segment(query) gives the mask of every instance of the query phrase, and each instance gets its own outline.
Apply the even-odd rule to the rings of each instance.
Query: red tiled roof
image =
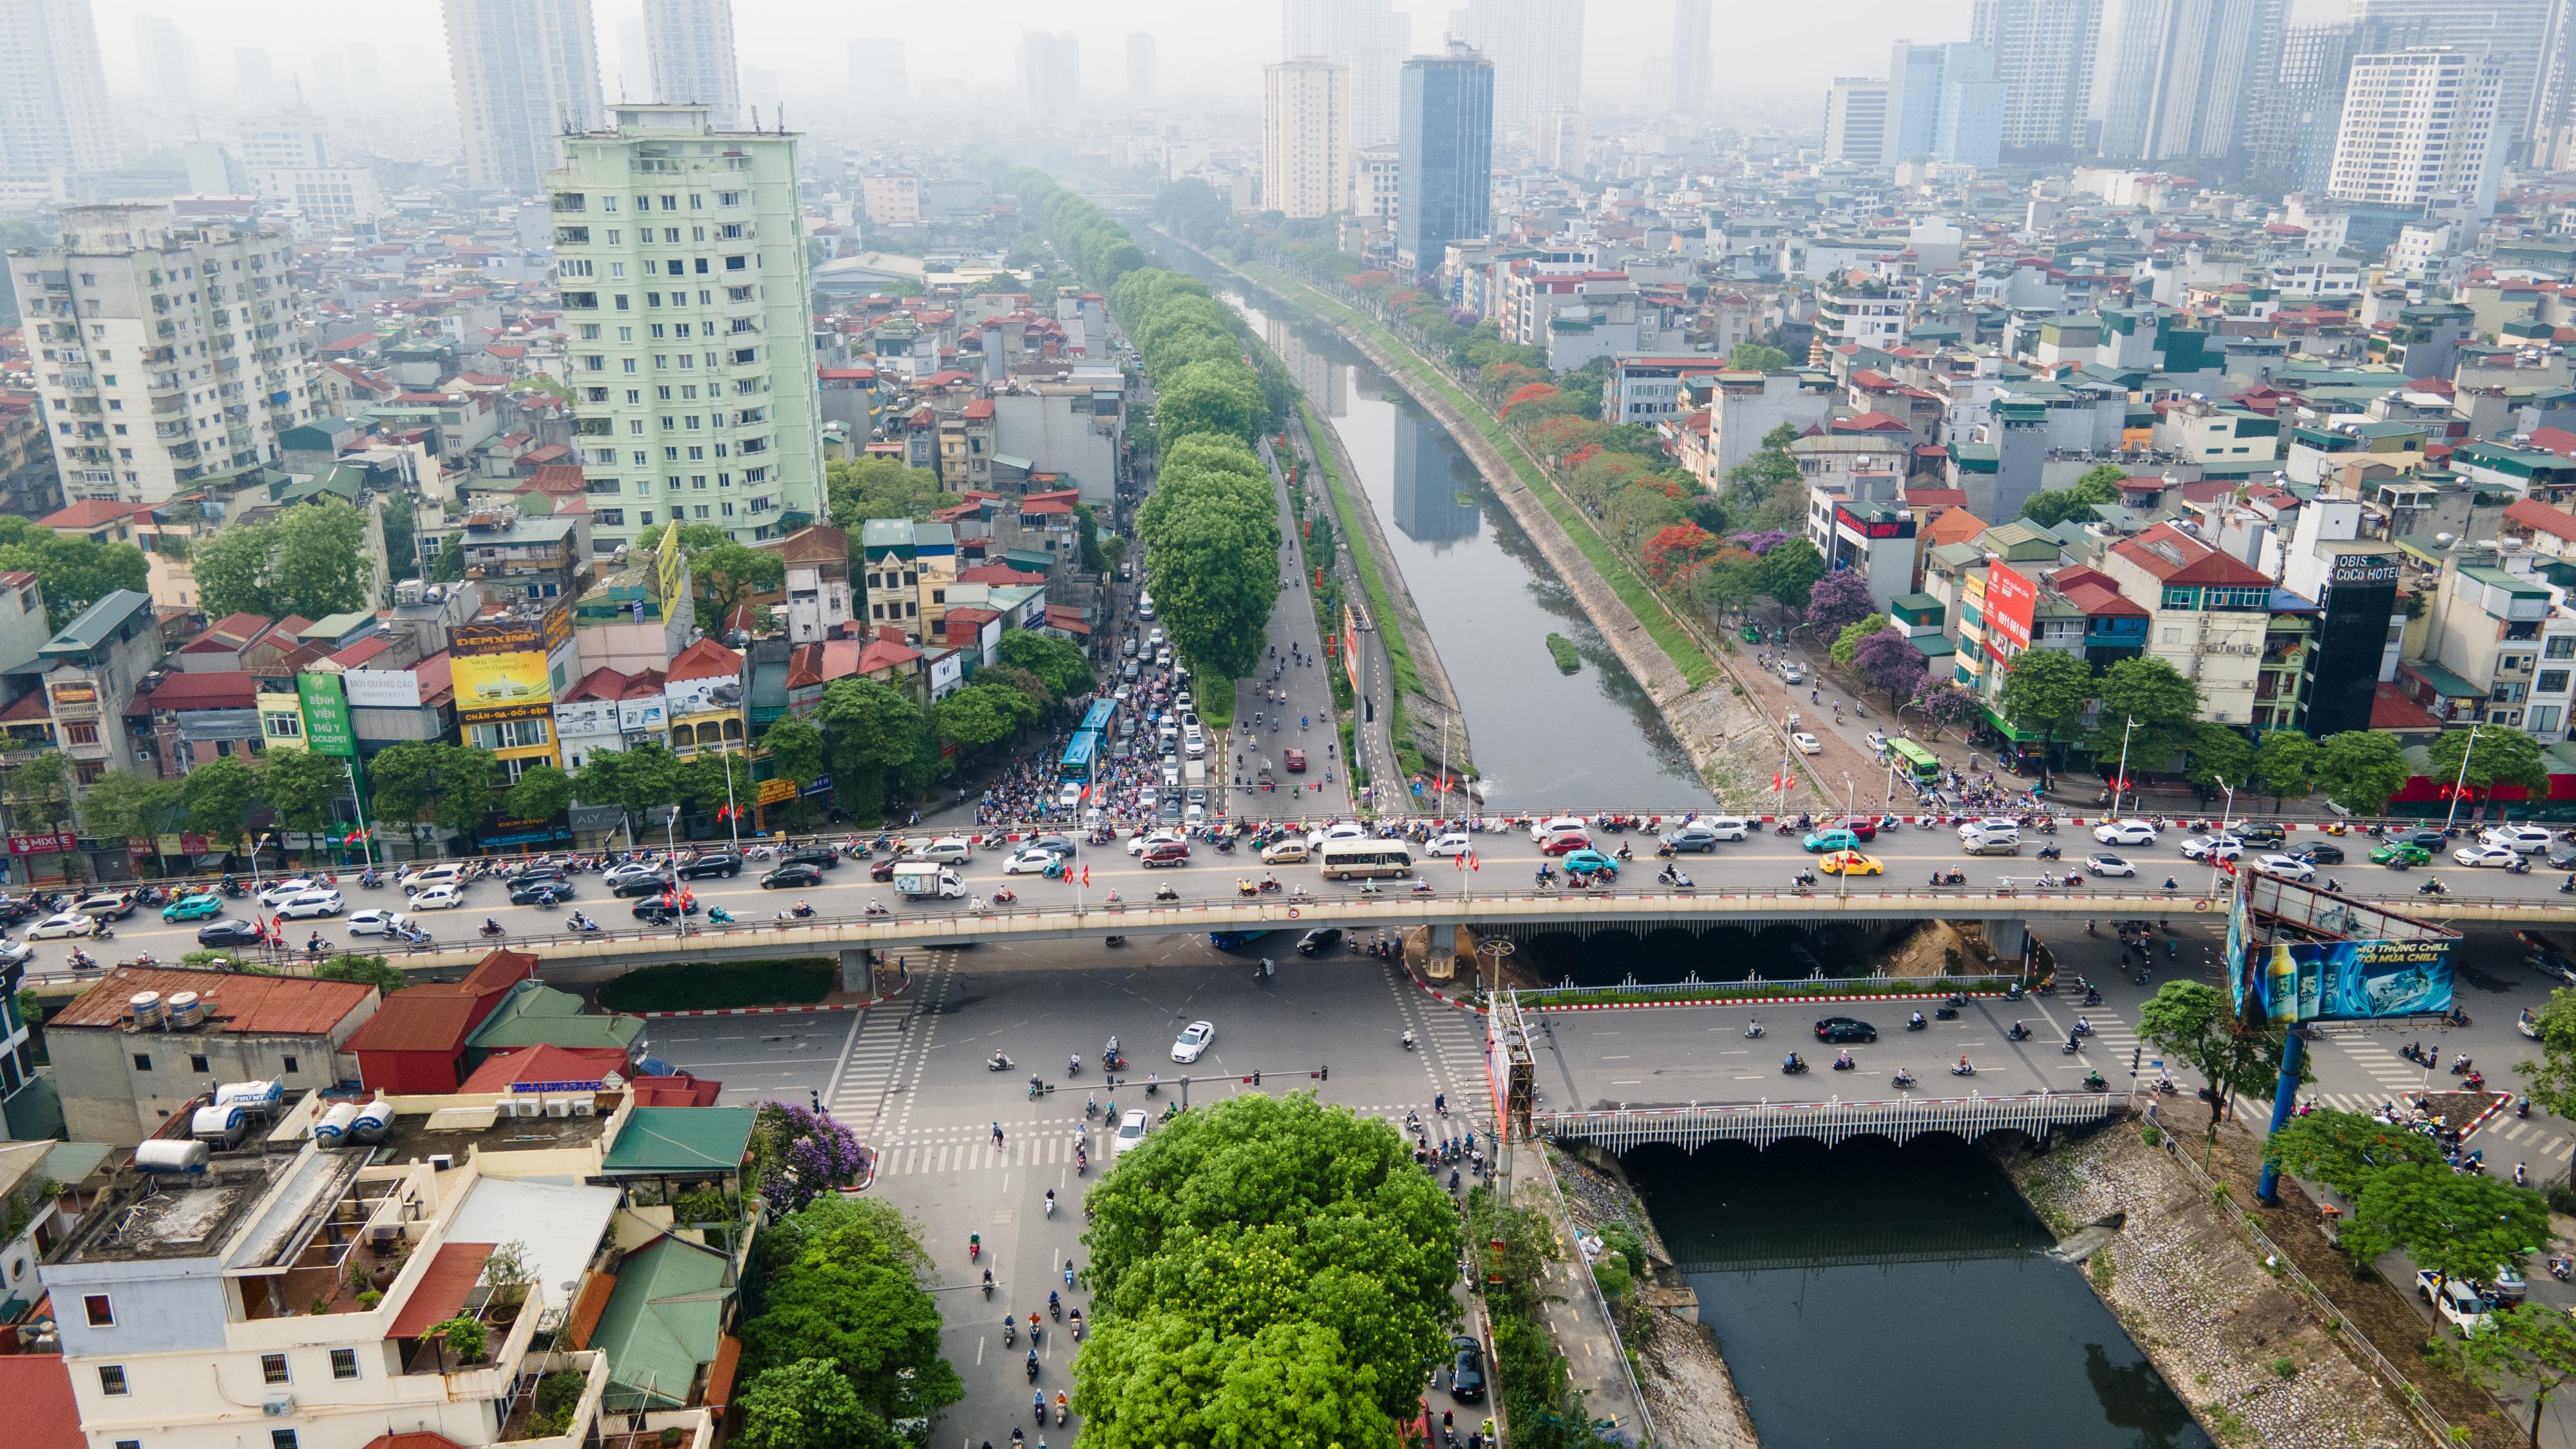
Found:
[[[395,640],[389,635],[378,634],[359,641],[328,657],[344,669],[364,667],[365,664],[393,647]]]
[[[2443,723],[2391,682],[2379,682],[2376,687],[2368,728],[2374,732],[2389,731],[2440,731]]]
[[[963,410],[962,416],[967,420],[976,421],[991,419],[994,415],[994,403],[989,399],[977,399],[968,403]]]
[[[237,709],[253,707],[257,690],[256,677],[243,671],[210,671],[193,673],[182,672],[166,675],[160,684],[136,702],[147,709],[173,712],[204,709]]]
[[[32,721],[50,720],[50,710],[45,692],[40,689],[33,689],[9,705],[5,711],[0,711],[0,722],[14,723]]]
[[[112,1027],[130,1014],[129,997],[147,990],[169,995],[190,990],[209,997],[209,1031],[317,1036],[328,1032],[376,997],[376,988],[362,983],[250,975],[171,967],[119,967],[115,968],[49,1022],[56,1027]]]
[[[213,623],[183,646],[182,652],[233,651],[252,642],[278,622],[269,618],[246,613],[235,613]]]
[[[443,1243],[406,1301],[386,1337],[396,1340],[416,1339],[434,1325],[452,1318],[463,1306],[494,1247],[493,1243]]]
[[[582,677],[563,697],[562,703],[574,703],[592,700],[613,701],[620,698],[628,682],[626,675],[604,666]]]
[[[1908,424],[1884,412],[1874,410],[1854,417],[1833,420],[1830,426],[1832,431],[1840,433],[1892,432],[1912,433]]]
[[[58,1354],[0,1354],[0,1404],[7,1404],[10,1428],[8,1439],[15,1449],[87,1449],[79,1412],[65,1360]]]
[[[717,1355],[709,1369],[702,1401],[705,1407],[719,1410],[728,1405],[741,1355],[741,1342],[731,1334],[721,1336]]]
[[[2193,539],[2168,524],[2160,524],[2133,539],[2114,545],[2112,552],[2132,562],[2165,584],[2230,586],[2270,586],[2272,580],[2258,570]]]
[[[1984,532],[1990,526],[1962,505],[1945,511],[1928,525],[1924,535],[1928,540],[1927,547],[1935,547],[1950,543],[1969,542]]]
[[[431,993],[429,986],[402,989],[387,998],[381,1008],[346,1041],[344,1049],[351,1052],[450,1052],[460,1049],[476,1023],[479,1004],[474,998]]]
[[[684,650],[672,660],[665,677],[672,682],[703,678],[738,676],[741,670],[741,655],[711,639],[701,639]]]
[[[2536,499],[2524,498],[2516,501],[2505,510],[2504,521],[2533,529],[2563,540],[2576,540],[2576,515],[2550,506]]]
[[[1084,621],[1079,609],[1073,606],[1049,605],[1046,611],[1046,626],[1070,633],[1087,635],[1092,632],[1091,625]]]
[[[610,1071],[627,1072],[625,1052],[615,1048],[568,1048],[544,1044],[503,1052],[485,1060],[456,1090],[461,1094],[506,1092],[519,1083],[591,1081]]]
[[[566,1337],[572,1348],[578,1351],[586,1348],[614,1292],[618,1276],[609,1272],[594,1272],[585,1281],[565,1331]]]
[[[155,505],[101,500],[81,500],[36,521],[38,526],[50,529],[68,529],[91,528],[152,510]]]
[[[2544,427],[2529,433],[2528,442],[2530,447],[2564,456],[2576,456],[2576,433],[2554,427]]]
[[[648,1076],[635,1079],[628,1084],[636,1106],[716,1106],[723,1090],[721,1082],[696,1078],[685,1072],[666,1076]]]
[[[1005,564],[986,564],[960,569],[957,576],[960,583],[979,583],[996,587],[1042,585],[1047,581],[1045,575],[1020,571]]]

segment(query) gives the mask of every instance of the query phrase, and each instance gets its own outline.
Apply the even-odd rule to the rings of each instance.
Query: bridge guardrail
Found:
[[[1817,993],[1833,993],[1882,988],[1899,982],[1907,992],[1925,994],[1948,991],[1971,993],[1998,991],[2023,979],[2017,974],[1988,974],[1962,976],[1900,977],[1884,974],[1861,977],[1822,977],[1768,979],[1751,976],[1735,981],[1708,981],[1695,976],[1679,983],[1621,983],[1601,985],[1541,985],[1518,988],[1517,995],[1526,998],[1634,997],[1644,995],[1720,995],[1732,991],[1796,988]]]

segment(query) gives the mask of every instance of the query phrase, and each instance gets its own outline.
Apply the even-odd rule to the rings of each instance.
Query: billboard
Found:
[[[686,556],[680,545],[681,524],[675,519],[666,526],[658,547],[656,565],[656,586],[660,601],[661,621],[668,624],[676,608],[688,597],[689,585]]]
[[[417,675],[409,669],[395,670],[351,669],[341,675],[347,701],[352,707],[389,708],[417,708],[422,703]]]
[[[2367,940],[2280,942],[2252,948],[2239,974],[2239,1005],[2248,990],[2256,995],[2266,1019],[2276,1022],[2359,1020],[2436,1014],[2449,1010],[2453,1002],[2452,940]]]
[[[358,753],[354,731],[339,676],[326,673],[305,672],[298,675],[298,689],[308,747],[318,753],[352,758]]]
[[[506,654],[521,652],[549,653],[570,640],[572,626],[569,608],[559,606],[548,611],[541,619],[510,619],[454,626],[450,635],[451,653],[457,656]]]
[[[2036,591],[2032,581],[2000,561],[1989,564],[1983,609],[1989,628],[2011,643],[2017,651],[2029,649],[2035,609]]]
[[[462,712],[508,709],[549,704],[551,696],[546,657],[540,653],[519,653],[459,656],[452,659],[451,679],[457,708]]]

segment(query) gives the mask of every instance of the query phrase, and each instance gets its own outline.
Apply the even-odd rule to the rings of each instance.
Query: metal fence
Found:
[[[1704,982],[1694,975],[1679,983],[1640,983],[1632,979],[1617,984],[1585,986],[1570,983],[1522,988],[1518,993],[1526,1005],[1540,998],[1674,998],[1722,1002],[1739,999],[1757,1001],[1770,994],[1833,995],[1886,990],[1901,983],[1907,994],[1999,992],[2022,979],[2014,974],[1901,978],[1883,974],[1860,977],[1821,977],[1770,979],[1749,975],[1739,981]]]

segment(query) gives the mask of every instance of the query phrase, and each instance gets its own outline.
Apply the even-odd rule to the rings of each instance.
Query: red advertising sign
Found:
[[[2017,651],[2030,648],[2036,598],[2034,583],[2000,561],[1990,564],[1985,589],[1984,612],[1990,630],[2012,644]]]
[[[8,838],[8,851],[13,856],[19,856],[70,852],[77,848],[75,838],[70,831],[55,833],[12,836]]]

